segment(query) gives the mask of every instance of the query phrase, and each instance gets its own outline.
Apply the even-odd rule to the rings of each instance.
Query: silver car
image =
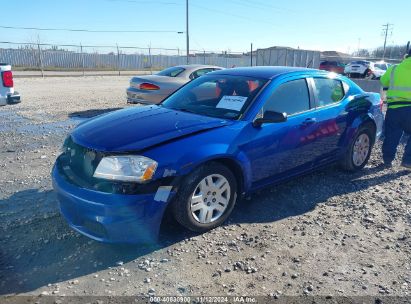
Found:
[[[132,78],[130,82],[130,86],[127,90],[127,103],[158,104],[183,85],[192,80],[210,72],[223,69],[222,67],[206,65],[182,65],[168,68],[154,75],[137,76]]]

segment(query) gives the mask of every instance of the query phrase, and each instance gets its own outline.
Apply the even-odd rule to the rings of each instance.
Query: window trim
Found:
[[[315,102],[315,109],[321,109],[334,106],[339,105],[345,100],[350,87],[349,86],[346,82],[339,78],[332,78],[325,76],[324,76],[318,75],[320,76],[316,76],[310,77],[312,86],[312,91]],[[343,96],[341,100],[326,105],[320,106],[319,103],[318,95],[316,93],[316,87],[314,79],[323,79],[336,80],[340,82],[343,90],[344,95]]]
[[[192,80],[196,79],[197,78],[201,77],[201,76],[195,77],[194,78],[194,73],[197,73],[198,71],[205,70],[209,70],[209,72],[208,72],[203,75],[201,75],[203,76],[214,71],[214,69],[212,68],[201,68],[199,69],[194,71],[190,74],[189,78]]]
[[[290,79],[286,79],[280,83],[274,88],[269,97],[282,85],[289,82],[294,81],[301,80],[305,80],[305,81],[307,88],[308,95],[309,101],[309,109],[304,111],[298,112],[291,114],[287,114],[289,118],[306,113],[307,113],[316,109],[315,106],[314,95],[312,89],[310,85],[309,80],[310,77],[304,76],[300,76],[302,77],[298,77]],[[268,101],[269,99],[268,98],[261,107],[257,114],[255,116],[253,120],[253,121],[261,116],[262,118],[264,106]]]
[[[170,67],[166,69],[162,70],[155,75],[166,77],[175,78],[176,78],[182,75],[186,70],[185,68],[177,66],[173,67]],[[168,69],[172,69],[171,68],[181,69],[181,70],[178,74],[174,76],[166,75],[158,75],[162,72]]]

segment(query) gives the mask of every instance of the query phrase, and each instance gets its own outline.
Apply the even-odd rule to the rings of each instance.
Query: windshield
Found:
[[[185,69],[181,67],[171,67],[157,73],[157,75],[161,76],[176,77],[182,73]]]
[[[250,77],[223,75],[206,75],[192,81],[165,100],[161,105],[167,108],[209,116],[227,119],[238,119],[257,94],[268,80]]]

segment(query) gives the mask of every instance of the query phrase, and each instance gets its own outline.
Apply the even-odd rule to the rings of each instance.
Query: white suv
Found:
[[[9,104],[15,104],[20,102],[20,96],[17,91],[16,93],[14,90],[14,86],[13,77],[11,69],[11,65],[6,64],[4,63],[0,63],[0,106],[3,106]]]
[[[369,61],[361,60],[357,61],[354,61],[345,66],[344,73],[344,74],[352,78],[361,78],[372,77],[372,73],[374,70],[374,63]]]
[[[381,76],[384,75],[387,70],[387,69],[392,65],[383,61],[378,61],[380,62],[375,62],[374,65],[375,69],[373,73],[373,79],[380,79]]]

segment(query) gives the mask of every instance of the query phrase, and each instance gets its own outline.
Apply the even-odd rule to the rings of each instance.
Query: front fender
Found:
[[[242,188],[243,192],[247,192],[251,186],[251,165],[250,161],[244,153],[240,151],[231,151],[230,146],[226,144],[210,144],[195,148],[183,154],[177,162],[177,175],[184,176],[190,173],[200,166],[208,162],[213,161],[229,162],[234,165],[241,171],[242,177]]]

